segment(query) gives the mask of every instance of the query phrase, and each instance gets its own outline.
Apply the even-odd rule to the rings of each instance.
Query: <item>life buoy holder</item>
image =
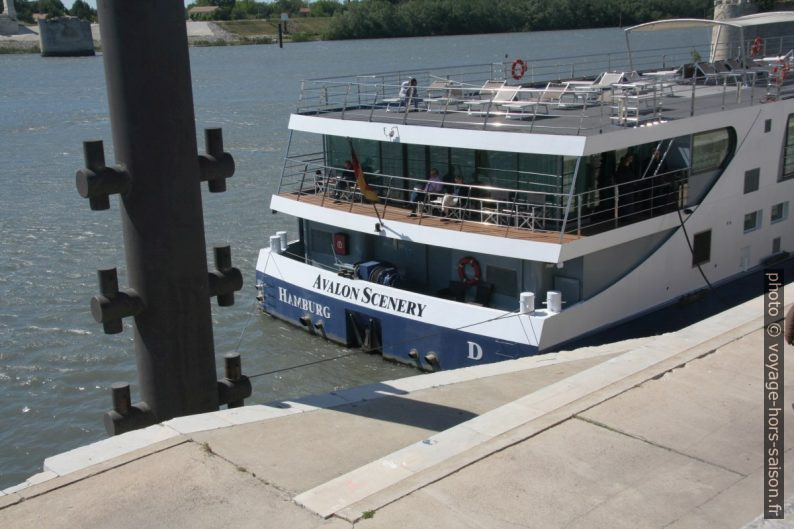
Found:
[[[763,46],[763,40],[760,36],[756,36],[753,40],[751,45],[750,52],[753,56],[757,55],[762,52]]]
[[[525,74],[527,70],[527,64],[524,60],[520,59],[516,59],[512,64],[511,71],[512,77],[516,80],[520,80]]]
[[[472,285],[477,283],[480,281],[481,273],[481,269],[477,260],[470,256],[466,256],[459,261],[458,266],[458,274],[461,281],[467,285]],[[472,275],[468,275],[467,269],[471,265]]]

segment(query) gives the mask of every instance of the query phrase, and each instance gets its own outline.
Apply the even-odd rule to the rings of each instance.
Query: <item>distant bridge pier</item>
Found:
[[[114,390],[114,409],[105,415],[105,425],[111,435],[181,416],[217,410],[221,404],[240,405],[251,393],[250,381],[240,373],[239,362],[219,381],[216,375],[210,304],[210,296],[217,296],[221,305],[233,304],[233,293],[242,287],[242,274],[232,266],[229,247],[216,249],[217,271],[208,273],[200,183],[208,180],[211,192],[225,191],[225,180],[234,174],[234,160],[224,151],[220,129],[207,131],[207,154],[198,156],[184,9],[182,0],[99,0],[98,6],[116,166],[106,167],[100,141],[86,143],[86,168],[76,174],[79,193],[90,200],[91,209],[108,209],[110,195],[119,194],[120,200],[129,288],[119,290],[115,270],[100,272],[100,294],[92,299],[92,312],[108,333],[122,332],[122,318],[134,317],[134,337],[141,401],[135,405],[130,403],[129,390],[120,385]]]

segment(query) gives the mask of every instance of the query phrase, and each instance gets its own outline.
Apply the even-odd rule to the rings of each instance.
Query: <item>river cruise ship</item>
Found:
[[[669,305],[704,288],[726,282],[786,257],[794,244],[789,216],[794,194],[794,84],[789,76],[794,38],[772,30],[794,23],[794,14],[774,13],[720,21],[667,19],[626,29],[626,51],[545,61],[519,57],[504,63],[351,76],[302,82],[297,110],[289,117],[290,142],[278,190],[272,195],[271,210],[297,218],[296,233],[272,234],[269,247],[261,250],[256,267],[258,295],[262,310],[319,336],[427,370],[450,369],[556,350],[571,341]],[[637,43],[650,31],[705,27],[703,45],[648,50]]]

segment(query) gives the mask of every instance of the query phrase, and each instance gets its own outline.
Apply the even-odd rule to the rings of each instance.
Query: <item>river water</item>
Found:
[[[123,245],[117,199],[112,199],[110,211],[92,212],[74,188],[74,172],[83,166],[82,140],[104,139],[109,165],[113,159],[102,58],[45,59],[35,55],[0,55],[0,320],[0,490],[40,471],[43,458],[106,437],[100,415],[112,406],[109,387],[115,381],[129,381],[137,401],[137,380],[131,330],[112,336],[104,335],[89,313],[89,299],[97,290],[95,269],[118,266],[120,286],[125,286]],[[205,127],[223,127],[225,147],[236,159],[237,170],[225,194],[203,194],[207,248],[218,242],[230,242],[234,265],[243,271],[245,284],[233,307],[220,309],[213,303],[214,336],[220,374],[222,353],[237,350],[242,354],[245,374],[279,372],[254,378],[254,393],[247,403],[258,403],[417,374],[415,370],[330,344],[255,311],[254,268],[257,252],[277,229],[296,233],[294,219],[271,213],[267,205],[280,175],[287,138],[286,127],[302,79],[354,73],[367,73],[424,67],[491,63],[518,56],[541,58],[621,50],[624,46],[623,32],[617,29],[583,31],[289,44],[282,49],[275,46],[192,48],[190,54],[198,137]],[[343,357],[294,370],[285,368],[337,357]]]

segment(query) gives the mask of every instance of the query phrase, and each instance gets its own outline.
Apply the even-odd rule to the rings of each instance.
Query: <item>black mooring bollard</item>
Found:
[[[96,316],[113,331],[120,330],[120,318],[135,315],[135,345],[142,402],[126,408],[118,403],[130,400],[114,393],[114,409],[105,415],[106,428],[113,434],[180,416],[217,410],[221,401],[216,376],[200,180],[208,180],[212,191],[221,191],[234,171],[234,161],[224,150],[220,130],[207,133],[207,155],[198,157],[184,10],[181,0],[99,0],[98,5],[110,113],[117,168],[105,168],[101,144],[86,145],[86,170],[78,172],[77,185],[81,195],[91,199],[92,208],[107,208],[107,195],[119,193],[130,290],[122,292],[136,296],[135,307],[119,306],[118,283],[100,274],[101,296],[91,304]],[[228,262],[224,273],[231,276],[235,270]],[[238,285],[236,281],[224,287],[224,294]]]

